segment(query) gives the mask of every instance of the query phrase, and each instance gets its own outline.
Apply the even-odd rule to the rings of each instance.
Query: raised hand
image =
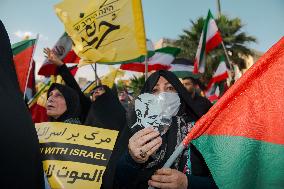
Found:
[[[52,51],[52,50],[48,48],[44,48],[44,52],[45,56],[48,60],[49,61],[55,65],[58,66],[60,66],[64,64],[59,58],[56,53]]]

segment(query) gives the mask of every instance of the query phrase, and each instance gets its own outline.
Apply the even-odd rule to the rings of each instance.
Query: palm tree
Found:
[[[134,75],[134,77],[129,80],[131,81],[129,87],[132,91],[133,89],[133,96],[136,97],[139,95],[141,90],[145,83],[145,77],[144,75],[140,77],[138,77]]]
[[[225,47],[229,53],[229,57],[232,62],[237,65],[241,69],[245,68],[245,57],[254,55],[253,51],[246,46],[252,42],[256,42],[256,38],[248,35],[242,31],[243,26],[244,26],[239,18],[229,19],[226,15],[221,15],[220,18],[216,19],[216,23],[221,33]],[[194,60],[199,41],[200,36],[202,32],[203,27],[205,20],[202,16],[195,21],[190,20],[192,25],[190,29],[183,30],[183,34],[180,35],[178,40],[176,41],[175,45],[181,48],[182,50],[179,56],[180,57],[188,58]],[[206,57],[206,70],[205,77],[210,78],[213,72],[219,64],[219,59],[221,55],[224,55],[224,51],[220,44],[220,46],[209,53]]]

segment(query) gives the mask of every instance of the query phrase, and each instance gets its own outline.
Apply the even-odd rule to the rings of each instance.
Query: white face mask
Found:
[[[137,121],[132,127],[138,126],[143,127],[152,127],[160,132],[161,135],[165,133],[168,129],[171,124],[172,118],[174,116],[177,114],[180,106],[180,99],[177,93],[169,92],[163,92],[156,95],[146,93],[139,95],[135,101],[135,110],[137,117]]]

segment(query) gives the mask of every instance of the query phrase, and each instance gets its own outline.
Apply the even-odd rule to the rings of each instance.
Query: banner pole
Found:
[[[32,54],[29,64],[29,68],[26,80],[24,91],[23,97],[25,101],[25,99],[26,91],[27,87],[30,74],[31,70],[31,66],[33,61],[33,58],[37,44],[39,38],[39,34],[37,34],[35,43]]]

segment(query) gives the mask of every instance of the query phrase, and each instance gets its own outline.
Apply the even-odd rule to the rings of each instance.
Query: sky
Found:
[[[40,36],[35,53],[34,58],[37,64],[37,70],[45,58],[41,50],[45,47],[52,47],[64,31],[64,26],[57,17],[54,11],[53,6],[62,0],[0,0],[0,18],[4,24],[9,35],[12,44],[21,40],[25,34],[35,37],[38,33]],[[184,29],[188,29],[191,27],[190,20],[195,21],[197,18],[206,16],[209,8],[215,17],[217,17],[217,5],[216,0],[142,0],[143,7],[144,21],[146,32],[146,36],[154,42],[162,38],[166,38],[177,39]],[[284,0],[220,0],[221,4],[221,12],[231,18],[239,17],[244,25],[243,31],[257,38],[257,43],[253,44],[249,44],[249,47],[262,52],[265,52],[284,35]],[[80,69],[77,77],[86,76],[90,80],[94,80],[94,74],[90,66],[85,66]],[[98,65],[98,76],[104,75],[108,70],[107,66]],[[132,72],[127,74],[130,76],[134,73]]]

